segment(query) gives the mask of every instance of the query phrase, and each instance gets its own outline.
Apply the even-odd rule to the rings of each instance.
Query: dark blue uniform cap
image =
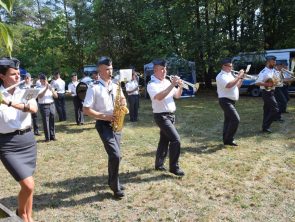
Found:
[[[46,75],[42,73],[39,75],[39,79],[42,80],[46,80]]]
[[[276,61],[276,65],[282,65],[284,63],[281,61]]]
[[[153,65],[159,65],[165,67],[167,66],[167,61],[164,59],[155,59],[152,61]]]
[[[227,64],[232,63],[231,60],[233,59],[229,58],[226,58],[221,60],[221,65],[223,65]]]
[[[97,66],[104,65],[111,66],[112,65],[112,61],[109,57],[103,56],[104,57],[100,57],[97,63]]]
[[[4,57],[0,59],[0,66],[5,66],[3,67],[10,68],[19,69],[20,63],[20,61],[19,60],[15,58]]]
[[[272,55],[267,56],[264,58],[266,58],[266,62],[267,61],[273,60],[276,61],[276,57]]]

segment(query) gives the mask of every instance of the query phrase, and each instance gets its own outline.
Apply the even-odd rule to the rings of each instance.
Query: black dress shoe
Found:
[[[263,129],[262,132],[265,133],[271,133],[273,132],[269,129]]]
[[[184,171],[180,170],[182,169],[177,169],[175,170],[170,170],[170,172],[177,176],[184,176],[185,175]]]
[[[125,186],[124,186],[120,184],[119,188],[120,186],[120,190],[125,190]]]
[[[42,135],[38,132],[34,132],[34,135],[38,136]]]
[[[154,168],[156,169],[154,170],[161,171],[166,171],[166,168],[163,166],[159,166]]]
[[[49,139],[44,139],[46,140],[43,142],[47,143],[51,141]]]
[[[224,145],[234,146],[238,146],[238,144],[234,141],[228,143],[224,143]]]
[[[114,196],[115,198],[120,199],[124,197],[125,195],[123,191],[121,190],[117,191],[114,191]]]
[[[52,138],[49,140],[56,141],[58,140],[56,138]]]

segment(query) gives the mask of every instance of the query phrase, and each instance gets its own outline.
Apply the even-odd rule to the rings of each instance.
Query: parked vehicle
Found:
[[[252,64],[248,74],[256,76],[265,66],[265,61],[266,63],[265,57],[271,55],[276,56],[277,61],[284,62],[287,66],[290,71],[294,73],[295,61],[295,48],[288,49],[268,50],[261,52],[250,52],[240,53],[232,59],[233,66],[235,70],[245,69],[248,64]],[[260,96],[260,88],[255,85],[255,80],[244,80],[242,85],[240,89],[240,93],[247,93],[252,96]],[[292,83],[289,87],[289,93],[295,93],[295,83]]]

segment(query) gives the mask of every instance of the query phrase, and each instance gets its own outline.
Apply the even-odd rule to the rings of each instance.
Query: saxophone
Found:
[[[127,107],[121,105],[121,83],[122,82],[118,81],[118,87],[116,93],[115,101],[114,104],[114,108],[113,113],[114,119],[111,124],[112,128],[114,132],[118,132],[122,130],[124,121],[125,115],[129,113],[129,111]]]

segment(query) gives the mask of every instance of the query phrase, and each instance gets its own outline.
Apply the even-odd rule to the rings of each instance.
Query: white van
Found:
[[[258,75],[261,70],[265,67],[266,60],[265,57],[271,55],[275,56],[277,61],[280,61],[286,63],[288,68],[291,72],[294,72],[295,62],[295,48],[291,48],[287,49],[267,50],[266,51],[260,52],[252,52],[240,53],[236,56],[232,58],[233,68],[238,71],[238,70],[246,68],[248,64],[251,64],[251,68],[248,74],[253,75]],[[254,85],[254,82],[248,81],[244,81],[242,87],[241,85],[240,92],[242,93],[246,92],[253,96],[259,96],[260,94],[260,90],[258,86]],[[289,89],[290,94],[291,92],[295,91],[295,86],[290,86]]]

